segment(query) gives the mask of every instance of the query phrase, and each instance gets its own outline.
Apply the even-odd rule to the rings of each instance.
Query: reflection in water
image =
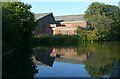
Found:
[[[52,67],[41,66],[37,65],[38,69],[40,69],[36,76],[39,77],[90,77],[90,76],[87,72],[84,67],[86,66],[82,64],[75,64],[60,62],[56,62],[55,60],[53,67],[51,68]]]
[[[87,54],[86,53],[82,53],[78,55],[76,51],[76,48],[45,48],[39,47],[34,49],[36,50],[34,51],[35,53],[35,57],[36,61],[39,61],[43,63],[44,64],[48,65],[52,67],[54,60],[56,61],[63,62],[67,62],[79,64],[77,63],[84,63],[82,62],[86,60],[86,56]]]
[[[52,52],[52,48],[46,49],[48,48],[38,48],[38,50],[35,50],[36,54],[35,58],[37,61],[41,61],[43,63],[52,67],[53,63],[55,59],[55,57],[50,56],[51,52]]]
[[[56,76],[56,75],[59,77],[64,76],[68,77],[67,73],[68,75],[69,73],[70,77],[72,72],[72,76],[87,77],[91,76],[92,77],[99,77],[110,76],[111,73],[113,73],[114,69],[117,65],[116,63],[118,62],[120,58],[119,57],[118,58],[120,49],[118,49],[120,44],[120,42],[109,42],[105,43],[100,43],[92,44],[82,45],[77,48],[50,48],[40,47],[36,47],[34,53],[35,61],[34,61],[39,69],[40,69],[39,74],[38,72],[37,76]],[[71,71],[71,72],[65,69],[70,68],[68,67],[71,67],[70,70],[72,69],[77,71]],[[85,75],[79,75],[77,74],[82,72],[83,74],[83,72],[87,74]],[[84,69],[79,70],[81,67],[81,65],[84,65]],[[55,74],[46,74],[51,71],[51,73],[57,73]],[[48,66],[52,67],[49,71]],[[64,66],[60,64],[60,63],[64,63]],[[56,69],[59,71],[54,71],[54,69]],[[42,72],[42,70],[45,71],[47,72]],[[79,65],[77,68],[76,65]],[[60,70],[60,69],[64,69],[65,70]],[[63,74],[62,73],[62,72],[66,72]],[[57,75],[58,74],[62,74],[61,75]],[[70,66],[75,65],[72,67]],[[65,73],[66,73],[66,75],[64,75]],[[116,73],[118,73],[117,71]]]
[[[3,64],[2,68],[3,66],[2,70],[3,68],[2,73],[2,77],[3,79],[6,78],[8,79],[8,77],[15,77],[15,79],[19,78],[23,79],[21,78],[26,77],[33,78],[34,79],[34,74],[37,72],[35,64],[32,62],[32,57],[31,59],[32,53],[32,49],[28,49],[27,48],[19,50],[15,52],[13,52],[15,53],[8,56],[3,57],[3,59],[2,66]]]

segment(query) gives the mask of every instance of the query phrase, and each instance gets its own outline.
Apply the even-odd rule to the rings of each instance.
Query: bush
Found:
[[[79,44],[80,40],[80,36],[78,35],[36,35],[32,38],[34,38],[34,44],[37,45],[50,46],[57,46],[55,47],[60,46],[77,46]]]

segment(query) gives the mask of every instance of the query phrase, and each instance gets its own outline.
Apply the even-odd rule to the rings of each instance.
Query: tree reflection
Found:
[[[119,46],[119,45],[115,43],[95,43],[97,44],[93,44],[89,45],[89,44],[84,48],[85,47],[80,47],[77,51],[79,55],[82,51],[83,52],[86,53],[87,57],[86,55],[86,60],[84,61],[85,67],[89,74],[93,77],[101,77],[105,75],[108,75],[112,73],[114,68],[118,62],[119,59],[118,55],[119,57],[119,52],[118,54],[119,48],[118,50]]]
[[[114,61],[110,63],[103,66],[95,66],[96,63],[94,61],[95,64],[91,66],[90,63],[89,65],[87,62],[85,67],[89,74],[93,77],[101,77],[105,75],[108,75],[112,73],[113,69],[115,66],[115,65]],[[101,64],[103,63],[105,62],[101,62]]]
[[[2,78],[5,79],[3,78],[14,77],[21,78],[25,77],[34,78],[34,74],[37,73],[36,67],[34,63],[32,61],[32,56],[31,58],[32,54],[32,49],[30,48],[24,47],[20,49],[15,52],[14,53],[14,54],[7,56],[3,57],[3,62],[2,66],[3,64],[2,68],[3,66],[2,70],[3,68],[2,72],[3,70],[2,74]]]

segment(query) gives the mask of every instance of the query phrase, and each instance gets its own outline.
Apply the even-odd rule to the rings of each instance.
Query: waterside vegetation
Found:
[[[65,46],[63,47],[72,46],[77,46],[80,41],[80,39],[81,39],[79,35],[36,35],[33,37],[35,46],[45,46],[52,47],[50,46],[55,47],[62,47]]]
[[[98,41],[116,41],[120,40],[120,9],[116,6],[104,4],[102,3],[95,2],[91,4],[85,12],[85,14],[84,18],[86,19],[87,23],[88,26],[86,27],[90,29],[81,30],[83,29],[79,28],[78,29],[78,33],[81,37],[82,38],[84,39],[82,40],[86,40],[91,42]]]
[[[77,30],[78,35],[53,35],[55,36],[47,35],[38,35],[34,36],[35,42],[35,43],[49,46],[50,45],[54,46],[59,45],[76,45],[80,43],[84,43],[88,42],[90,43],[104,41],[119,41],[120,39],[120,9],[116,6],[104,4],[102,3],[95,2],[91,4],[85,12],[85,14],[84,18],[86,19],[87,24],[88,25],[84,28],[79,27]]]
[[[2,14],[3,23],[2,21],[3,27],[3,38],[2,36],[3,42],[3,52],[6,52],[12,50],[16,50],[20,48],[21,47],[27,47],[31,46],[32,49],[32,44],[36,45],[53,46],[76,46],[81,43],[90,43],[102,41],[116,41],[120,40],[120,9],[116,6],[111,5],[107,5],[102,3],[95,2],[90,5],[86,11],[85,14],[84,19],[85,17],[88,26],[85,27],[87,28],[78,28],[77,31],[78,34],[76,35],[34,35],[33,37],[33,33],[32,33],[35,28],[35,24],[34,13],[33,13],[30,11],[31,5],[19,2],[7,3],[7,2],[2,4],[2,8],[3,16]]]
[[[22,48],[20,47],[24,47],[26,48],[30,47],[31,49],[32,39],[32,34],[33,36],[32,32],[35,27],[34,17],[34,13],[33,13],[30,11],[31,5],[22,3],[23,2],[6,2],[2,3],[2,27],[3,25],[2,30],[3,30],[2,33],[2,51],[3,53],[7,52],[11,50],[17,50]]]

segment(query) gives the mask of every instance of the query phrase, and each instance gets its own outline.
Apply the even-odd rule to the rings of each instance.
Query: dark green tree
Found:
[[[31,58],[33,54],[32,45],[32,37],[33,33],[31,32],[34,30],[35,26],[34,18],[34,14],[30,11],[31,5],[22,3],[23,2],[5,2],[3,3],[2,4],[2,47],[3,57],[2,62],[3,64],[3,68],[2,73],[3,71],[2,77],[3,79],[6,78],[22,78],[27,77],[31,79],[34,79],[34,74],[37,73],[35,64],[33,63],[32,58]],[[3,56],[7,53],[5,52],[10,52],[12,49],[12,54],[11,54],[8,56]]]
[[[101,3],[95,2],[91,4],[88,8],[85,13],[85,16],[84,16],[87,22],[88,26],[92,27],[95,29],[91,31],[89,31],[91,32],[87,35],[88,39],[92,37],[89,35],[93,35],[91,36],[95,38],[96,39],[90,39],[93,40],[101,40],[99,41],[108,40],[119,40],[120,38],[119,39],[120,35],[120,10],[117,6],[102,4],[104,3]]]
[[[30,11],[31,5],[22,3],[22,2],[6,2],[2,3],[2,24],[3,28],[2,26],[3,34],[2,32],[3,46],[3,52],[8,52],[6,51],[14,50],[22,46],[22,45],[24,46],[26,45],[31,46],[28,44],[31,44],[32,38],[32,32],[35,27],[34,16],[34,14]]]

